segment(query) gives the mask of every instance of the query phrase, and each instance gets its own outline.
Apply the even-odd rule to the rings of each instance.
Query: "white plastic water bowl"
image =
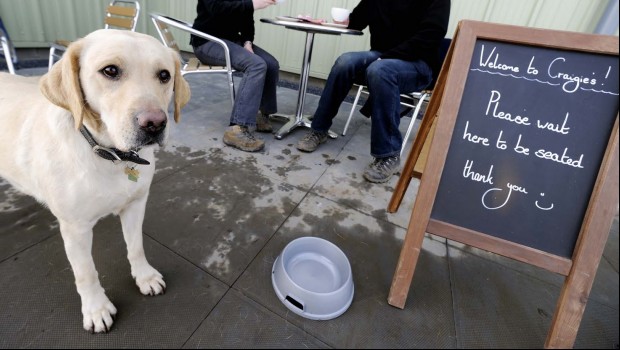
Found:
[[[316,237],[301,237],[290,242],[276,259],[272,271],[272,284],[278,297],[288,309],[303,317],[315,320],[328,320],[339,316],[347,310],[353,300],[354,288],[351,267],[345,254],[334,244],[326,240]]]

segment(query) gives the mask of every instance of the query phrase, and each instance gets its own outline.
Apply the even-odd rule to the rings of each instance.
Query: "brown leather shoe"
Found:
[[[303,138],[298,141],[296,148],[301,151],[308,152],[312,152],[316,150],[319,145],[327,141],[328,136],[328,132],[321,132],[310,129],[307,133]]]
[[[245,151],[249,152],[253,152],[260,151],[264,146],[264,141],[257,139],[247,126],[235,125],[228,127],[224,134],[223,141],[225,144],[239,149]]]

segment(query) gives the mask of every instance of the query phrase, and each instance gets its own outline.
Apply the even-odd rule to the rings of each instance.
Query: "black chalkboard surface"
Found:
[[[555,49],[479,39],[475,44],[462,98],[432,213],[431,218],[456,225],[567,258],[571,257],[618,111],[619,91],[618,56]]]

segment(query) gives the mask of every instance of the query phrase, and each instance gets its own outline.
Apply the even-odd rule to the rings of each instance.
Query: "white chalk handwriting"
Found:
[[[513,197],[514,192],[516,197],[518,195],[525,196],[529,195],[528,191],[522,186],[509,183],[506,183],[505,188],[494,187],[489,189],[483,193],[481,200],[483,207],[489,210],[496,210],[505,207]],[[535,207],[540,210],[547,211],[551,210],[555,207],[553,202],[545,201],[547,203],[541,204],[542,200],[536,199],[534,202]],[[539,193],[541,198],[545,197],[545,193]],[[502,203],[495,203],[500,202]]]
[[[559,55],[555,57],[542,69],[537,68],[536,56],[532,55],[527,63],[527,69],[521,69],[519,62],[509,62],[511,55],[501,56],[501,49],[496,46],[487,47],[482,43],[480,50],[480,54],[478,59],[471,70],[486,74],[498,75],[561,87],[564,92],[569,93],[574,93],[578,91],[587,91],[595,93],[612,94],[618,96],[617,86],[613,92],[604,86],[606,81],[614,69],[617,70],[617,67],[608,66],[602,67],[592,67],[590,72],[571,72],[572,63],[569,58]]]

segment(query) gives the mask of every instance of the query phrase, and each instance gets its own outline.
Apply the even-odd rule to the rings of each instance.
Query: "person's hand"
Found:
[[[251,41],[247,41],[245,42],[243,47],[247,50],[252,53],[254,53],[253,48],[252,42]]]
[[[275,0],[252,0],[254,10],[257,10],[262,9],[271,5],[275,5],[276,4]]]

